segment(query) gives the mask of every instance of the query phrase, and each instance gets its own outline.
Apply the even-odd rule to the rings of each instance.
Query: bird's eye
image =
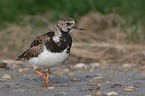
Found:
[[[72,25],[70,24],[72,23],[67,23],[68,26]]]

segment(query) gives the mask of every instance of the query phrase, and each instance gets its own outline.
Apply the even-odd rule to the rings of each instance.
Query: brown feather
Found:
[[[21,55],[19,55],[17,60],[23,59],[27,59],[28,60],[32,57],[37,57],[43,50],[45,43],[45,42],[50,40],[50,38],[47,34],[46,32],[45,34],[41,35],[34,40],[31,44],[29,49],[28,49]]]

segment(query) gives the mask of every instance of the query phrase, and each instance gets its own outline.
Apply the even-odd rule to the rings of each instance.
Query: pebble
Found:
[[[62,85],[60,86],[62,87],[68,87],[68,84],[64,84]]]
[[[52,87],[48,87],[48,89],[55,89],[55,86],[50,86]]]
[[[83,63],[79,63],[75,65],[74,68],[79,69],[87,68],[87,65]]]
[[[142,65],[139,69],[141,70],[139,71],[145,70],[145,65],[143,67]]]
[[[12,79],[11,75],[7,74],[6,74],[2,76],[3,81],[4,80],[8,80]]]
[[[70,73],[67,75],[71,76],[74,76],[74,73]]]
[[[3,62],[0,62],[0,68],[6,68],[7,63]]]
[[[94,63],[92,63],[90,64],[91,68],[96,68],[100,66],[100,63],[96,62]]]
[[[100,83],[104,81],[104,77],[103,76],[100,76],[96,77],[90,80],[89,83]]]
[[[126,87],[124,90],[127,91],[135,91],[135,87],[131,86]]]
[[[64,92],[60,93],[56,96],[65,96],[67,94]]]
[[[63,69],[64,72],[70,72],[70,70],[68,69]]]
[[[89,91],[95,91],[100,89],[100,87],[89,87]]]
[[[97,84],[97,86],[101,87],[102,85],[101,84]]]
[[[113,88],[118,89],[122,88],[122,85],[117,83],[115,84],[114,84],[109,88]]]
[[[89,72],[93,72],[95,70],[91,69],[90,68]]]
[[[81,80],[77,78],[73,78],[69,81],[72,81],[77,82]]]
[[[32,87],[34,85],[25,85],[28,87]]]
[[[126,69],[132,68],[136,65],[134,64],[123,64],[122,67]]]
[[[108,70],[109,68],[110,67],[102,66],[99,68],[103,70]]]
[[[123,94],[123,92],[121,91],[119,91],[117,92]]]
[[[40,91],[40,88],[36,88],[33,90],[37,91]]]
[[[59,76],[63,76],[67,74],[64,72],[59,72],[58,74]]]
[[[82,92],[86,91],[88,90],[83,89],[79,90]]]
[[[20,69],[18,70],[20,73],[30,70],[28,68],[23,68],[25,69]]]
[[[106,81],[106,83],[110,83],[110,81]]]
[[[142,72],[141,75],[144,76],[145,76],[145,72]]]
[[[108,91],[107,96],[111,96],[118,95],[118,93],[116,92],[111,91],[113,92],[109,92]]]
[[[100,91],[96,93],[94,94],[96,95],[100,95],[105,94],[101,91]]]

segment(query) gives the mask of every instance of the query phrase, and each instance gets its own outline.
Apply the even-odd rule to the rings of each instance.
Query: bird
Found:
[[[60,64],[65,61],[65,59],[69,56],[72,43],[72,38],[70,34],[70,33],[73,29],[84,30],[84,29],[76,25],[74,20],[70,17],[64,17],[57,21],[57,22],[54,26],[54,27],[53,31],[48,32],[43,34],[39,36],[31,43],[29,48],[16,58],[18,59],[16,60],[26,60],[30,65],[31,63],[33,67],[35,72],[43,77],[45,81],[43,84],[44,87],[47,87],[51,85],[47,84],[51,82],[48,80],[50,75],[50,68],[51,66]],[[41,72],[37,69],[42,68],[43,68],[46,67],[47,69],[47,74],[46,76]]]

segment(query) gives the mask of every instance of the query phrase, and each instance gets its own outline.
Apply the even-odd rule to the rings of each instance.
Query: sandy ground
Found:
[[[97,94],[102,94],[99,96],[115,96],[115,94],[118,96],[145,96],[145,69],[143,66],[139,66],[131,64],[117,65],[104,64],[94,63],[90,65],[86,64],[88,65],[78,66],[81,68],[78,68],[77,63],[75,64],[70,64],[72,63],[64,65],[58,66],[56,66],[51,69],[51,75],[49,80],[51,81],[50,87],[41,87],[44,81],[39,75],[34,72],[33,71],[32,66],[27,64],[9,64],[8,67],[10,68],[0,68],[0,96],[97,96]],[[11,77],[6,78],[2,77],[7,74]],[[94,81],[92,80],[94,77]],[[111,94],[113,95],[108,95]]]

